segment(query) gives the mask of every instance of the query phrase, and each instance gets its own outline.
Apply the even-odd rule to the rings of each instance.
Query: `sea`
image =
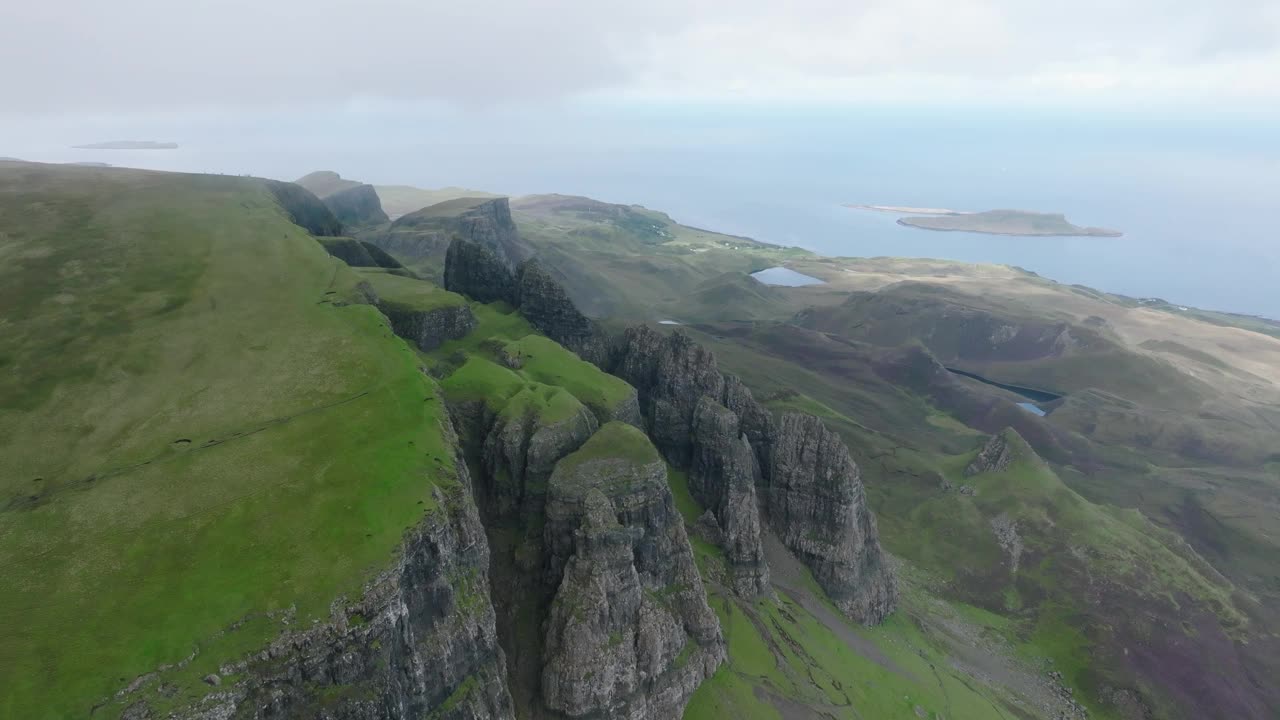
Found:
[[[897,107],[797,107],[580,102],[511,107],[470,107],[365,102],[329,107],[45,117],[0,114],[0,155],[45,162],[102,162],[125,166],[293,179],[315,169],[328,169],[365,182],[430,187],[459,186],[511,194],[558,192],[658,209],[687,224],[836,256],[909,256],[1016,265],[1061,282],[1196,307],[1280,318],[1280,116],[1273,114],[1160,108],[1114,110]],[[1074,224],[1119,229],[1124,237],[1012,237],[926,231],[897,225],[895,214],[845,208],[844,204],[938,207],[960,210],[1016,209],[1064,213]],[[111,140],[177,141],[177,150],[76,150],[69,146]]]

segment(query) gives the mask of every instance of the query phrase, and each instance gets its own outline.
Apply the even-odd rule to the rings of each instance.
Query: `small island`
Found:
[[[928,230],[962,232],[1015,236],[1069,236],[1122,237],[1122,232],[1104,228],[1077,226],[1068,221],[1064,214],[1005,209],[975,212],[936,208],[884,205],[869,205],[845,204],[846,208],[909,215],[896,221],[900,225]]]
[[[72,146],[75,149],[110,150],[162,150],[175,149],[179,147],[177,143],[169,142],[143,141],[121,140],[123,141],[111,141]]]
[[[1063,213],[1041,213],[1017,210],[992,210],[972,213],[953,213],[899,218],[897,223],[905,226],[938,231],[950,231],[1017,236],[1071,236],[1120,237],[1123,233],[1111,229],[1077,226],[1068,221]]]

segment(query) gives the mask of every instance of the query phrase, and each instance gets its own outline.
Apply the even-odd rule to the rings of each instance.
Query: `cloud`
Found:
[[[656,0],[622,3],[605,0],[470,0],[466,2],[295,0],[195,0],[177,5],[159,0],[48,0],[7,9],[0,30],[0,69],[4,111],[50,111],[285,105],[358,99],[439,100],[468,105],[595,96],[711,100],[738,98],[816,102],[891,101],[925,97],[1037,103],[1058,97],[1091,97],[1280,100],[1280,52],[1280,4],[1272,0],[1128,0],[1078,0],[1072,3],[1025,0],[792,0]]]

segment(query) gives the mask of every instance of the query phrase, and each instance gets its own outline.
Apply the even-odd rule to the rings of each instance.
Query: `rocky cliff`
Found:
[[[388,218],[381,205],[380,200],[373,186],[344,178],[334,171],[316,171],[300,178],[294,182],[312,193],[324,202],[338,220],[349,226],[365,226],[386,223]]]
[[[359,226],[376,225],[388,222],[388,217],[382,208],[378,195],[372,185],[361,184],[354,187],[344,189],[323,197],[323,201],[340,221],[349,226]]]
[[[320,242],[329,254],[342,260],[350,266],[355,267],[380,267],[390,269],[398,269],[404,266],[380,248],[367,242],[345,237],[336,238],[319,238]]]
[[[680,331],[665,336],[645,326],[628,329],[615,358],[614,372],[636,386],[647,425],[655,443],[672,464],[689,470],[690,492],[714,514],[713,534],[730,559],[735,589],[747,595],[767,590],[769,573],[762,556],[757,500],[743,481],[749,478],[759,489],[759,506],[784,543],[812,570],[821,585],[844,612],[864,623],[879,623],[896,604],[896,584],[879,545],[875,521],[866,503],[859,471],[842,440],[811,415],[788,414],[777,424],[738,379],[719,372],[713,355]]]
[[[513,270],[489,246],[461,239],[455,239],[449,245],[446,252],[442,283],[447,290],[465,295],[483,303],[503,301],[513,305],[519,305],[519,294]]]
[[[724,660],[725,650],[717,619],[708,606],[703,586],[667,482],[664,462],[640,430],[617,421],[604,426],[585,446],[559,463],[550,480],[544,539],[547,550],[546,581],[556,589],[546,627],[542,691],[546,708],[565,717],[678,718],[693,691]]]
[[[493,245],[458,238],[451,243],[446,253],[443,275],[446,289],[466,295],[483,302],[501,300],[516,306],[532,326],[589,362],[603,368],[610,364],[611,342],[606,332],[594,321],[579,312],[564,289],[536,260],[530,259],[513,268],[504,258],[509,252]]]
[[[344,235],[343,225],[323,202],[311,192],[300,186],[293,183],[270,180],[262,180],[291,221],[302,227],[314,236],[321,237],[335,237]]]
[[[377,306],[388,319],[395,334],[412,342],[424,352],[433,350],[445,342],[464,337],[476,326],[476,320],[469,306],[465,304],[424,309],[388,301],[378,301]]]
[[[594,414],[565,390],[549,386],[533,385],[518,392],[496,416],[482,443],[481,456],[485,482],[480,489],[485,496],[483,503],[495,522],[504,523],[514,520],[537,521],[542,515],[548,482],[557,462],[582,446],[597,431],[598,423]]]
[[[851,458],[843,441],[814,416],[789,412],[781,417],[771,448],[771,467],[765,478],[764,497],[770,524],[786,545],[804,561],[833,602],[847,614],[863,623],[873,624],[882,621],[896,606],[897,594],[895,580],[879,544],[876,523],[866,501],[858,467]]]
[[[756,456],[736,414],[707,396],[702,396],[694,413],[692,433],[693,445],[688,475],[691,494],[708,510],[700,524],[714,542],[724,548],[731,569],[733,590],[745,598],[769,593],[770,577],[762,543],[756,488],[760,473]]]
[[[384,232],[369,235],[365,238],[382,248],[407,265],[428,270],[433,277],[443,268],[447,247],[456,237],[486,247],[506,267],[513,269],[531,254],[520,238],[511,216],[507,198],[461,198],[433,205],[400,217]]]
[[[810,415],[780,427],[737,378],[720,373],[712,354],[680,330],[666,336],[646,326],[629,328],[621,337],[611,338],[596,323],[580,313],[560,285],[532,259],[513,272],[495,251],[458,239],[449,250],[445,273],[448,290],[480,297],[510,298],[535,328],[636,388],[643,426],[662,456],[675,467],[690,471],[690,491],[711,514],[701,526],[728,554],[734,589],[748,597],[769,591],[769,575],[761,540],[761,505],[787,546],[809,565],[822,585],[845,612],[862,622],[878,623],[896,603],[896,583],[880,549],[874,519],[866,505],[859,471],[841,440]]]
[[[609,362],[609,341],[607,335],[595,322],[578,311],[561,284],[549,275],[536,260],[528,260],[520,265],[517,274],[517,305],[530,324],[589,362],[602,367]]]
[[[329,622],[285,634],[255,656],[220,668],[220,672],[205,679],[217,688],[194,705],[164,716],[196,719],[309,717],[330,720],[354,720],[429,717],[454,720],[496,720],[516,717],[504,680],[506,663],[498,642],[488,579],[489,547],[473,501],[466,466],[459,455],[457,483],[436,491],[438,508],[408,533],[396,562],[366,586],[363,596],[353,602],[335,602]],[[139,720],[158,717],[143,699],[130,704],[123,717]]]

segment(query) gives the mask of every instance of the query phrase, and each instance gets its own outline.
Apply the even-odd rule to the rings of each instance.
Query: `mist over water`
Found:
[[[321,168],[374,184],[455,185],[506,193],[561,192],[666,210],[680,222],[832,255],[933,257],[1017,265],[1062,282],[1200,307],[1280,317],[1280,231],[1280,124],[1267,117],[1231,117],[976,110],[773,110],[765,108],[645,108],[586,106],[464,111],[418,106],[122,118],[67,118],[39,121],[0,117],[0,155],[49,162],[91,161],[158,169],[260,175],[288,180]],[[897,226],[897,215],[845,209],[841,203],[929,206],[969,210],[1008,208],[1065,213],[1073,223],[1122,230],[1122,238],[1029,238],[929,232]],[[74,151],[69,145],[116,139],[175,141],[183,147],[170,151]]]

